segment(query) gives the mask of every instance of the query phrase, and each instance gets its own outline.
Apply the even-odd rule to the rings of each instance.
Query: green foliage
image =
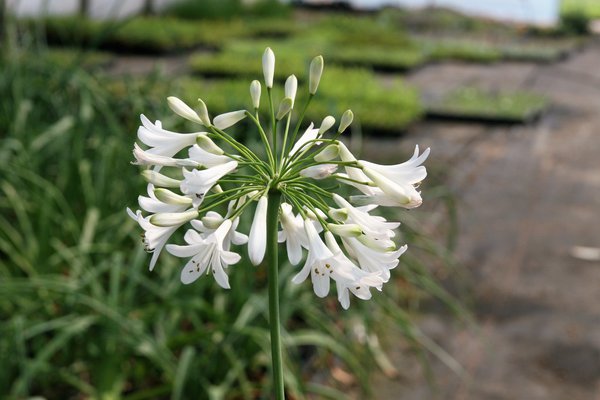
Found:
[[[568,11],[561,14],[561,18],[559,30],[564,34],[569,35],[585,35],[590,33],[590,24],[591,20],[588,14],[587,14],[582,10],[575,10]]]
[[[481,118],[512,121],[525,121],[548,106],[548,100],[544,97],[533,93],[520,91],[512,92],[488,92],[472,87],[465,87],[452,92],[436,103],[428,106],[428,111],[448,115],[461,116],[465,118]]]
[[[595,0],[561,0],[561,14],[566,15],[573,13],[583,13],[588,19],[600,18],[600,3]]]
[[[181,0],[168,7],[165,13],[172,16],[183,19],[228,19],[238,17],[283,17],[288,16],[291,11],[290,6],[278,0],[260,0],[249,4],[245,4],[240,0]]]

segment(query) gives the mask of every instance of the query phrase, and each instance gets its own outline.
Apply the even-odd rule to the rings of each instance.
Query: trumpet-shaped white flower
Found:
[[[197,162],[189,159],[177,159],[161,155],[151,153],[147,151],[142,150],[137,143],[135,143],[133,153],[136,160],[134,164],[139,165],[144,165],[165,167],[196,167],[200,165]],[[158,172],[158,168],[156,171]]]
[[[308,242],[308,254],[307,259],[302,269],[297,275],[293,277],[292,282],[298,284],[304,281],[310,273],[315,294],[320,297],[324,297],[328,294],[330,287],[329,279],[333,254],[322,240],[314,227],[313,222],[305,219],[304,224]]]
[[[256,209],[249,235],[248,246],[248,252],[250,260],[253,265],[259,265],[262,261],[264,257],[266,249],[266,223],[268,200],[267,196],[262,196],[259,200]]]
[[[378,239],[384,240],[389,239],[395,236],[394,230],[400,226],[400,222],[389,222],[385,220],[385,218],[378,216],[373,216],[363,209],[357,208],[353,206],[342,197],[334,193],[332,198],[337,204],[347,212],[348,223],[354,223],[360,226],[365,235]]]
[[[372,296],[370,290],[373,287],[381,291],[384,282],[380,272],[369,273],[361,269],[345,255],[330,232],[326,232],[325,237],[328,248],[332,251],[334,258],[332,277],[335,279],[338,296],[338,300],[344,309],[348,309],[350,304],[349,292],[353,294],[358,298],[364,300],[368,300]]]
[[[408,246],[405,245],[394,251],[379,251],[365,245],[356,238],[348,237],[343,237],[342,240],[345,248],[351,256],[357,260],[361,268],[365,271],[379,273],[384,282],[388,281],[390,277],[390,273],[389,271],[397,266],[399,262],[399,258],[406,250]]]
[[[303,221],[300,215],[294,215],[292,211],[292,205],[283,202],[280,207],[281,211],[280,218],[282,229],[278,234],[278,239],[279,243],[286,242],[286,246],[288,258],[292,265],[296,265],[302,260],[302,248],[308,248],[308,244],[306,234],[304,227]]]
[[[200,220],[194,220],[190,222],[193,227],[204,235],[209,234],[217,230],[225,220],[218,212],[210,211]],[[223,241],[223,250],[229,250],[232,244],[235,245],[242,245],[248,243],[248,236],[242,233],[236,231],[239,222],[239,218],[234,218],[230,228],[226,234]]]
[[[219,228],[205,235],[201,235],[196,231],[191,229],[186,232],[184,239],[188,245],[167,245],[167,251],[172,254],[178,257],[192,257],[181,270],[181,279],[182,283],[187,284],[191,283],[198,279],[203,273],[212,273],[217,283],[222,287],[226,289],[230,288],[228,277],[225,270],[229,265],[235,264],[240,261],[241,257],[239,254],[224,249],[224,241],[232,226],[232,221],[228,219],[223,221]]]
[[[152,271],[157,261],[160,254],[166,243],[172,235],[180,226],[176,225],[172,226],[156,226],[150,222],[150,217],[143,217],[140,210],[137,210],[135,215],[131,209],[127,208],[127,212],[131,218],[138,222],[140,226],[144,231],[142,238],[144,248],[147,252],[152,253],[152,255],[149,266],[149,270]]]
[[[234,170],[237,166],[237,161],[229,161],[229,162],[203,170],[191,170],[183,169],[184,180],[182,182],[180,186],[182,193],[192,196],[193,204],[194,207],[198,207],[202,202],[206,193],[215,185],[217,181]]]
[[[151,148],[145,151],[150,154],[163,155],[161,156],[172,157],[183,149],[194,144],[198,136],[204,133],[178,133],[166,130],[162,128],[162,123],[158,120],[153,124],[143,113],[140,117],[142,124],[138,129],[138,139]]]
[[[203,167],[209,168],[224,164],[233,160],[229,156],[215,154],[208,151],[195,144],[189,149],[189,159],[193,160]]]

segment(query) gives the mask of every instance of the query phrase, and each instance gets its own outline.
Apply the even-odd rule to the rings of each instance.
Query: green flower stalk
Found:
[[[320,55],[311,62],[307,101],[296,115],[295,103],[298,83],[294,74],[286,80],[284,98],[276,108],[271,97],[276,57],[268,47],[263,56],[264,81],[268,94],[269,126],[264,126],[259,119],[261,84],[255,79],[250,85],[250,110],[236,110],[210,118],[206,104],[200,99],[194,109],[176,97],[168,97],[169,107],[178,115],[199,125],[199,132],[177,133],[164,129],[160,121],[152,122],[142,114],[137,137],[144,147],[134,143],[135,164],[146,167],[141,174],[148,183],[146,196],[138,196],[140,210],[127,212],[141,225],[145,249],[151,253],[150,270],[154,268],[163,249],[175,256],[188,259],[181,271],[181,281],[188,285],[205,275],[212,275],[219,286],[229,290],[228,267],[241,261],[240,246],[247,245],[248,259],[255,265],[261,265],[266,255],[269,280],[269,305],[274,393],[277,399],[284,399],[278,282],[278,242],[286,244],[288,262],[297,266],[307,253],[303,266],[291,280],[298,285],[309,277],[317,297],[327,297],[333,279],[341,306],[346,310],[350,304],[350,294],[362,300],[370,300],[372,287],[378,290],[390,279],[390,270],[398,265],[400,255],[406,251],[406,245],[398,247],[393,239],[400,222],[390,222],[371,213],[379,206],[413,208],[423,203],[417,185],[428,175],[423,163],[429,155],[429,148],[420,154],[418,146],[409,161],[394,165],[380,165],[357,159],[338,138],[352,123],[353,115],[349,109],[343,115],[337,129],[330,133],[336,122],[332,116],[326,116],[318,129],[311,122],[300,134],[305,111],[316,92],[323,72],[323,59]],[[248,119],[263,143],[264,151],[257,153],[238,140],[232,129],[243,119]],[[321,187],[320,181],[344,183],[357,192],[348,199]],[[237,231],[240,217],[254,208],[253,220],[248,235]],[[184,226],[188,226],[183,244],[170,243],[171,235]],[[295,127],[290,128],[295,114]]]

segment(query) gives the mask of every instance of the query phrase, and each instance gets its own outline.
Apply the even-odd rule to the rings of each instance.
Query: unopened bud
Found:
[[[259,80],[255,80],[251,82],[250,89],[250,94],[252,99],[253,107],[258,110],[260,104],[261,90],[261,86]]]
[[[219,115],[214,118],[213,121],[215,127],[222,130],[227,128],[235,124],[246,117],[246,110],[239,110],[222,114]]]
[[[153,170],[144,170],[141,174],[145,180],[149,183],[153,184],[154,186],[165,187],[179,187],[181,182],[181,181],[169,177]]]
[[[202,120],[198,114],[190,107],[184,102],[178,98],[173,96],[169,96],[167,100],[169,106],[173,112],[186,119],[198,123],[205,125]]]
[[[297,90],[298,83],[297,79],[294,75],[290,75],[287,79],[285,83],[285,88],[284,92],[286,98],[291,98],[292,100],[292,108],[293,108]]]
[[[286,97],[281,101],[276,117],[277,120],[280,120],[288,114],[292,108],[293,102],[292,98]]]
[[[272,88],[273,84],[273,80],[275,64],[275,57],[273,52],[268,46],[263,54],[262,61],[263,71],[265,82],[266,88]]]
[[[319,128],[319,135],[322,135],[328,130],[335,124],[335,118],[331,116],[326,116],[323,120]]]
[[[316,93],[321,77],[323,70],[324,61],[322,56],[316,56],[311,62],[309,70],[309,93],[313,95]]]
[[[206,105],[203,100],[199,99],[198,98],[199,106],[199,112],[198,114],[202,122],[205,126],[209,127],[212,125],[211,124],[208,112]]]
[[[314,160],[318,162],[323,162],[332,160],[338,157],[339,153],[339,146],[335,144],[330,144],[321,151],[316,155],[314,156]]]
[[[219,155],[225,154],[224,153],[224,151],[209,138],[206,134],[201,134],[196,138],[196,142],[199,147],[208,152],[212,154]]]
[[[343,114],[341,118],[340,124],[338,129],[338,133],[343,133],[348,127],[352,122],[354,116],[352,111],[350,110],[346,110]]]

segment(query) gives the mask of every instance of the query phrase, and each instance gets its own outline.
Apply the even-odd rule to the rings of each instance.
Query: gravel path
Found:
[[[489,66],[445,64],[426,67],[408,78],[428,96],[435,96],[463,84],[472,84],[491,89],[521,88],[546,94],[554,106],[539,122],[530,126],[487,126],[470,124],[422,123],[414,127],[407,137],[382,146],[381,142],[367,142],[364,151],[367,158],[381,154],[382,149],[407,150],[415,143],[432,147],[432,162],[446,163],[451,170],[449,185],[458,201],[460,232],[456,257],[468,269],[471,281],[473,309],[478,327],[469,328],[459,324],[440,306],[425,312],[419,321],[420,328],[453,356],[467,372],[464,377],[458,376],[437,360],[431,360],[435,386],[428,385],[418,361],[408,357],[400,344],[389,353],[400,369],[401,377],[395,380],[375,378],[376,399],[573,400],[600,400],[600,263],[593,251],[587,253],[580,246],[600,248],[600,68],[600,44],[591,44],[587,49],[563,62],[546,66],[506,63]]]

